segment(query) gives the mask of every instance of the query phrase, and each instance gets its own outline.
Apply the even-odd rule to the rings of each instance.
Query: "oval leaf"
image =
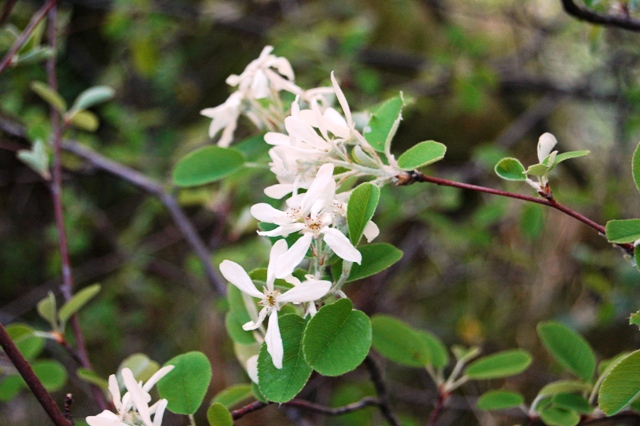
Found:
[[[93,113],[89,111],[78,111],[66,117],[66,121],[75,127],[87,131],[91,132],[95,132],[99,126],[99,120],[97,116]]]
[[[41,353],[45,345],[45,339],[41,337],[34,335],[34,330],[30,327],[23,324],[16,323],[6,326],[6,331],[14,342],[24,357],[28,360],[35,358]]]
[[[44,319],[51,325],[52,329],[57,330],[58,326],[57,313],[56,300],[53,292],[49,291],[48,296],[37,303],[37,311],[40,316]]]
[[[371,219],[378,204],[380,193],[380,189],[376,186],[370,183],[363,183],[353,190],[348,202],[347,211],[347,220],[349,232],[349,237],[353,246],[357,245],[367,224]]]
[[[502,410],[517,407],[524,403],[524,397],[519,393],[510,391],[498,390],[494,390],[484,393],[477,401],[477,407],[482,410]]]
[[[80,367],[76,372],[76,375],[82,380],[95,385],[106,391],[108,390],[108,381],[101,377],[96,373],[92,370]]]
[[[371,320],[373,335],[372,345],[374,349],[386,358],[399,364],[411,367],[423,367],[429,363],[429,348],[423,339],[419,338],[415,330],[407,324],[394,317],[386,315],[375,315]]]
[[[223,405],[219,403],[213,403],[207,411],[207,419],[210,426],[230,426],[234,425],[232,416],[228,409]]]
[[[612,243],[632,243],[639,239],[640,239],[640,219],[627,219],[623,220],[612,220],[607,223],[605,229],[607,239]]]
[[[137,353],[128,357],[122,361],[118,369],[120,371],[125,368],[129,368],[132,372],[136,380],[146,382],[154,374],[159,370],[159,364],[155,361],[149,358],[146,354],[141,353]]]
[[[171,411],[178,414],[192,414],[196,412],[203,400],[212,377],[212,372],[210,362],[203,353],[194,351],[177,356],[167,362],[165,365],[173,365],[176,367],[162,378],[157,384],[157,388],[161,398],[165,398],[169,401],[167,407]]]
[[[56,109],[59,113],[63,114],[66,110],[67,106],[65,101],[59,94],[46,84],[38,81],[35,81],[30,84],[31,89],[50,105]]]
[[[215,146],[209,146],[197,150],[182,158],[177,164],[173,171],[172,178],[175,185],[184,187],[195,186],[210,183],[216,181],[225,177],[241,168],[244,163],[244,156],[239,152],[232,149]]]
[[[77,97],[71,109],[78,111],[87,109],[95,105],[109,100],[114,97],[115,93],[114,89],[108,86],[96,86],[85,90]]]
[[[228,311],[225,317],[225,327],[229,336],[234,342],[245,345],[249,345],[255,343],[256,341],[252,331],[243,330],[242,326],[248,321],[240,321],[232,311]]]
[[[428,364],[432,365],[437,368],[442,368],[447,366],[449,362],[449,355],[446,348],[440,339],[428,331],[420,330],[416,330],[416,337],[424,344],[428,351]]]
[[[397,161],[400,168],[404,170],[413,170],[427,165],[443,159],[447,149],[444,144],[431,140],[427,141],[421,142],[412,147],[408,150],[401,154]]]
[[[10,376],[6,376],[0,380],[0,401],[4,402],[12,400],[20,391],[24,387],[26,387],[26,384],[20,375],[10,375]]]
[[[506,180],[517,181],[526,181],[525,168],[517,158],[508,158],[504,158],[497,163],[494,169],[496,174],[500,177]]]
[[[590,414],[594,409],[589,403],[586,398],[581,395],[574,394],[570,393],[559,393],[554,395],[551,401],[556,407],[564,409],[570,411],[574,411],[580,414]]]
[[[67,302],[61,307],[58,315],[61,323],[66,323],[70,317],[78,311],[94,297],[97,295],[101,288],[100,284],[94,284],[83,289],[77,293]]]
[[[591,386],[586,383],[581,381],[567,380],[561,380],[559,381],[553,382],[546,385],[539,391],[537,398],[539,398],[554,395],[560,393],[580,393],[587,392],[591,390]]]
[[[402,118],[401,113],[403,105],[403,101],[401,96],[397,96],[383,102],[374,109],[370,120],[364,132],[364,137],[375,150],[379,152],[385,152],[385,148],[391,141]]]
[[[64,367],[58,362],[54,360],[36,360],[31,365],[36,375],[40,380],[46,389],[51,392],[61,389],[67,381],[67,373]]]
[[[640,393],[640,351],[635,351],[623,359],[614,366],[604,380],[599,390],[599,396],[598,401],[601,409],[608,415],[614,415],[623,409],[635,399]]]
[[[632,159],[632,173],[634,182],[639,192],[640,190],[640,142],[634,151]]]
[[[385,270],[390,267],[401,259],[403,255],[402,251],[390,244],[384,243],[375,243],[362,246],[358,248],[362,256],[362,261],[360,265],[353,263],[349,277],[346,282],[351,282],[371,276]],[[342,268],[342,260],[339,260],[332,268],[333,276],[340,276]]]
[[[580,378],[586,381],[590,380],[595,372],[596,364],[596,360],[593,351],[588,343],[582,336],[560,323],[551,321],[551,322],[540,323],[537,328],[537,332],[543,344],[551,355],[557,360],[560,365]]]
[[[372,336],[371,324],[369,318],[362,311],[354,310],[350,300],[345,298],[321,308],[318,312],[309,322],[304,332],[303,345],[304,356],[308,364],[321,374],[328,376],[338,376],[354,369],[361,364],[367,355],[371,346]]]
[[[531,356],[528,352],[518,349],[501,352],[481,358],[469,364],[465,371],[465,376],[475,380],[500,378],[519,374],[528,368],[532,360]]]
[[[554,161],[553,163],[553,167],[554,167],[562,162],[567,160],[570,159],[582,157],[587,155],[591,152],[588,150],[581,150],[579,151],[572,151],[563,153],[556,156]]]
[[[568,411],[564,409],[553,406],[540,410],[540,416],[546,425],[551,426],[573,426],[577,425],[580,421],[580,415],[572,411]]]
[[[221,404],[227,408],[231,408],[241,402],[253,397],[252,384],[236,384],[238,385],[233,385],[223,390],[214,396],[211,403],[217,403]]]
[[[261,395],[271,401],[284,403],[295,397],[302,389],[311,375],[312,369],[304,359],[302,352],[302,340],[306,323],[304,319],[295,314],[279,315],[279,325],[284,351],[282,369],[277,369],[273,364],[272,359],[266,348],[266,343],[261,346],[258,361],[258,375],[259,381],[258,385]]]

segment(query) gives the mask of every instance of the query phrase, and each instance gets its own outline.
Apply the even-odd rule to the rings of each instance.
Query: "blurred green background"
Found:
[[[104,155],[168,184],[172,167],[185,154],[208,143],[209,120],[198,111],[221,104],[230,93],[224,78],[240,71],[268,44],[291,61],[299,87],[327,85],[334,70],[353,110],[363,110],[401,91],[409,102],[392,150],[398,154],[419,141],[434,139],[449,146],[445,160],[425,170],[427,174],[534,195],[528,186],[499,181],[492,168],[502,156],[518,156],[526,165],[535,163],[537,137],[547,130],[557,135],[560,151],[590,149],[591,156],[560,165],[550,183],[558,200],[602,224],[611,219],[638,217],[640,198],[631,180],[630,157],[640,134],[639,34],[591,26],[564,15],[559,0],[325,0],[231,0],[227,1],[77,0],[60,4],[59,91],[69,102],[85,88],[103,83],[116,89],[116,99],[94,109],[102,121],[96,134],[76,131],[66,134]],[[425,184],[384,188],[375,219],[382,231],[378,240],[393,243],[404,251],[404,259],[388,271],[345,287],[355,306],[369,314],[392,313],[413,325],[435,333],[448,344],[481,345],[485,353],[519,346],[535,354],[533,367],[505,385],[533,397],[543,384],[560,377],[534,332],[538,320],[558,319],[584,334],[602,359],[640,346],[640,333],[628,324],[628,315],[640,307],[640,275],[626,259],[591,229],[558,212],[517,201]],[[64,198],[74,274],[78,288],[100,282],[104,289],[80,315],[94,369],[106,379],[128,355],[141,351],[161,363],[182,352],[201,350],[210,358],[214,373],[211,395],[232,384],[249,381],[237,362],[224,328],[225,301],[210,289],[198,262],[160,201],[68,154],[65,159]],[[15,149],[28,147],[27,142],[0,128],[0,319],[4,324],[20,320],[43,330],[47,325],[36,315],[35,304],[51,290],[59,296],[60,264],[50,193],[40,177],[15,158]],[[176,193],[211,252],[215,266],[228,257],[248,268],[263,266],[269,252],[265,240],[256,238],[255,223],[246,222],[248,206],[265,199],[261,189],[275,178],[261,171],[246,171],[220,183]],[[47,81],[43,66],[37,64],[6,70],[0,76],[0,119],[25,125],[29,140],[48,137],[48,106],[28,88],[31,81]],[[407,424],[423,424],[435,401],[435,391],[427,373],[384,363],[393,405]],[[315,377],[299,396],[323,404],[340,405],[372,392],[366,371],[359,369],[339,379]],[[382,424],[373,408],[336,419],[270,407],[241,419],[238,424]],[[513,424],[517,419],[473,412],[473,398],[501,381],[465,386],[438,424]],[[26,392],[9,403],[0,403],[0,424],[23,425],[45,424],[34,398]],[[84,383],[72,376],[67,387],[53,395],[61,402],[66,391],[75,394],[74,412],[78,417],[96,413]],[[24,28],[40,2],[20,1],[3,24]],[[47,344],[48,354],[74,370],[74,364],[60,348]],[[255,134],[248,122],[241,122],[237,139]],[[603,0],[596,5],[606,12],[615,2]],[[187,424],[177,417],[167,417],[164,424]],[[9,48],[3,37],[0,50]]]

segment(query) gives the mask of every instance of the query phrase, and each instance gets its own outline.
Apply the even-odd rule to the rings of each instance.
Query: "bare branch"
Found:
[[[576,18],[593,24],[619,28],[631,31],[638,32],[640,31],[640,20],[631,17],[627,15],[610,15],[602,14],[588,10],[579,6],[572,0],[561,0],[564,9],[566,13]]]

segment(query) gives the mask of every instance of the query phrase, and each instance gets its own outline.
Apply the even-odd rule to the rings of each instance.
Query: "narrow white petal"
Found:
[[[324,163],[318,170],[316,177],[305,194],[301,203],[303,210],[308,211],[313,204],[325,191],[327,186],[333,179],[333,174],[334,166],[330,163]]]
[[[248,375],[252,382],[258,384],[258,355],[254,355],[250,357],[249,357],[246,362],[246,371]]]
[[[120,411],[122,407],[121,397],[119,385],[117,381],[116,375],[113,374],[109,376],[109,384],[108,388],[112,396],[112,400],[115,407],[117,411]]]
[[[274,311],[270,316],[267,331],[265,337],[265,342],[267,346],[267,351],[271,356],[273,363],[276,368],[281,369],[282,365],[284,351],[278,322],[277,311]]]
[[[333,71],[331,73],[331,79],[332,83],[336,96],[343,111],[348,124],[349,128],[353,128],[353,122],[351,114],[350,109],[345,96],[338,84]]]
[[[542,163],[546,157],[550,154],[553,148],[557,143],[556,138],[552,134],[547,132],[540,136],[538,143],[537,150],[538,158],[540,163]]]
[[[289,136],[281,133],[271,132],[265,133],[264,139],[267,144],[274,145],[282,145],[287,146],[292,145]]]
[[[257,320],[255,322],[251,321],[246,323],[242,326],[243,330],[248,331],[257,329],[263,322],[267,314],[268,310],[265,306],[260,312],[259,312]]]
[[[266,203],[259,203],[252,206],[250,210],[252,216],[256,219],[261,222],[272,223],[280,225],[286,223],[287,216],[285,212],[277,209]]]
[[[285,303],[298,303],[309,302],[317,300],[324,296],[331,289],[331,282],[324,280],[309,280],[301,283],[290,289],[278,297],[278,302]]]
[[[143,391],[149,392],[153,386],[167,374],[174,369],[174,365],[168,365],[160,369],[150,377],[143,387]]]
[[[129,392],[137,410],[141,418],[145,424],[145,426],[152,426],[148,404],[148,394],[144,392],[136,381],[131,370],[125,367],[122,371],[122,376],[126,387]]]
[[[222,274],[225,278],[243,292],[257,298],[262,298],[263,294],[256,288],[251,279],[244,269],[238,264],[232,261],[224,260],[219,267]]]
[[[127,424],[121,421],[117,415],[107,410],[105,410],[97,416],[89,416],[85,419],[89,426],[128,426]]]
[[[266,285],[269,290],[273,291],[273,284],[275,280],[276,276],[276,271],[279,271],[279,265],[278,267],[279,258],[287,251],[288,247],[286,240],[282,239],[275,242],[271,249],[269,261],[267,269],[267,278]]]
[[[153,426],[161,426],[163,418],[164,412],[168,404],[168,400],[166,399],[163,399],[159,400],[155,409],[155,413],[154,417]]]
[[[338,256],[344,260],[360,264],[362,259],[361,253],[354,247],[346,236],[336,229],[327,227],[323,229],[322,233],[324,237],[323,239],[326,243],[334,252]]]
[[[294,188],[292,184],[275,184],[264,189],[264,193],[269,197],[275,199],[280,199],[292,192]]]
[[[302,223],[291,223],[293,224],[288,224],[280,226],[270,231],[258,231],[259,235],[272,237],[283,236],[285,237],[295,232],[297,232],[303,229],[305,225]]]
[[[290,247],[287,252],[280,256],[277,264],[277,268],[275,272],[275,278],[283,278],[291,274],[296,267],[304,258],[311,244],[313,237],[311,234],[305,234]]]
[[[369,221],[365,227],[363,233],[363,234],[367,240],[367,242],[370,242],[378,236],[380,231],[378,227],[373,221]]]

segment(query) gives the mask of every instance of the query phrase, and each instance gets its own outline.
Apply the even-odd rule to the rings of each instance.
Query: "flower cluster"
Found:
[[[127,392],[121,397],[119,384],[114,374],[109,377],[109,390],[112,397],[112,401],[117,413],[106,410],[96,416],[90,416],[85,419],[90,426],[161,426],[164,412],[168,403],[167,399],[161,399],[149,407],[150,397],[149,392],[155,384],[174,368],[174,366],[165,366],[157,371],[144,385],[136,381],[131,370],[123,367],[121,373]],[[154,415],[153,422],[150,415]]]

